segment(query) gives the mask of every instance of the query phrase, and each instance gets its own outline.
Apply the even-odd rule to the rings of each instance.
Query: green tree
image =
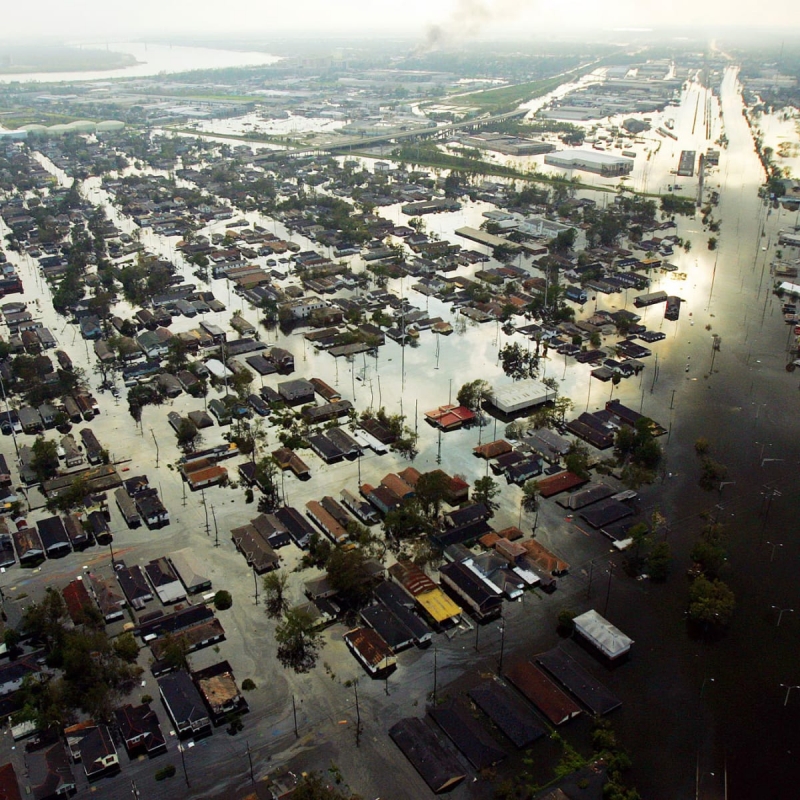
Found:
[[[48,440],[38,436],[31,448],[32,452],[32,457],[30,463],[31,468],[38,478],[42,482],[57,475],[59,463],[56,441]]]
[[[366,601],[371,593],[372,585],[367,569],[367,557],[361,548],[355,547],[351,549],[333,548],[330,554],[326,567],[327,576],[331,585],[337,592],[337,596],[351,607],[358,607]]]
[[[564,459],[565,463],[566,469],[581,478],[585,479],[589,479],[589,452],[585,445],[579,442],[571,444],[569,450]]]
[[[174,670],[183,669],[189,671],[189,664],[188,660],[189,646],[185,637],[179,635],[167,634],[164,638],[164,645],[162,649],[161,661],[170,668]]]
[[[278,571],[273,571],[263,577],[262,581],[264,596],[265,609],[268,616],[275,618],[281,617],[288,608],[288,602],[285,595],[288,579],[285,573]]]
[[[484,401],[492,396],[491,386],[488,381],[482,379],[478,379],[466,383],[462,385],[457,394],[457,403],[473,411],[478,411]]]
[[[435,520],[440,510],[442,504],[448,496],[449,482],[448,476],[442,470],[434,470],[421,475],[415,487],[415,499],[424,515],[430,519]]]
[[[500,492],[500,488],[496,481],[490,476],[483,476],[474,482],[472,497],[474,502],[482,504],[492,513],[497,509],[499,505],[494,499]]]
[[[299,673],[309,672],[315,666],[322,641],[321,636],[316,632],[313,619],[301,609],[290,609],[286,614],[284,620],[276,628],[275,637],[277,644],[277,658],[284,667],[290,668]]]
[[[113,646],[114,652],[118,656],[124,661],[130,663],[134,663],[137,659],[139,651],[139,647],[133,634],[129,631],[123,633],[115,639]]]
[[[231,608],[233,602],[231,594],[226,590],[218,590],[214,596],[214,605],[217,610],[227,610]]]
[[[339,789],[331,786],[316,772],[303,774],[301,781],[300,781],[292,794],[293,800],[362,800],[359,796]]]
[[[688,617],[690,621],[701,624],[707,628],[722,628],[727,626],[735,608],[735,595],[728,585],[718,579],[710,580],[703,576],[698,576],[691,585],[689,592],[689,600]]]
[[[178,447],[186,454],[194,452],[198,444],[202,437],[193,421],[186,417],[182,417],[176,432]]]
[[[661,541],[653,546],[648,556],[647,563],[647,567],[651,580],[658,582],[662,582],[667,579],[671,570],[671,550],[669,544],[665,541]]]
[[[523,496],[522,503],[523,507],[526,512],[538,512],[541,493],[541,488],[538,480],[527,480],[522,488]]]

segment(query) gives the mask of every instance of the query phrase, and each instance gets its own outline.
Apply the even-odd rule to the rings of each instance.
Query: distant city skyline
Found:
[[[239,0],[234,5],[198,0],[138,0],[133,3],[116,0],[80,0],[68,4],[61,0],[42,0],[34,4],[10,4],[4,10],[0,40],[7,44],[19,40],[69,39],[78,41],[106,37],[131,39],[137,36],[237,35],[251,37],[290,32],[353,34],[376,32],[416,37],[435,45],[488,36],[520,36],[557,31],[577,33],[589,30],[641,29],[654,28],[775,27],[786,31],[797,30],[800,18],[788,19],[787,6],[778,3],[761,6],[728,3],[721,0],[674,0],[670,3],[630,0],[574,0],[568,4],[554,0],[411,0],[393,4],[371,0],[298,0],[290,4],[273,0]]]

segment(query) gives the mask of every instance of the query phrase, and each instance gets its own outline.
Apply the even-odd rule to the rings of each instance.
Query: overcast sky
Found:
[[[78,38],[123,37],[128,40],[140,34],[185,35],[201,33],[250,35],[289,30],[315,32],[322,31],[352,33],[380,30],[425,37],[433,26],[438,26],[450,36],[462,39],[480,35],[521,35],[555,29],[638,27],[687,27],[712,25],[798,27],[800,15],[794,2],[748,3],[743,0],[551,0],[349,0],[236,0],[232,2],[205,0],[38,0],[34,2],[4,1],[1,15],[0,38],[7,40],[45,36]]]

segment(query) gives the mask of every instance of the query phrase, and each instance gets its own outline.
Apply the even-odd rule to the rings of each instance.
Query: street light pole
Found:
[[[501,634],[501,642],[499,662],[499,673],[501,676],[503,671],[504,649],[505,633],[506,623],[504,618],[501,618],[501,624],[500,628]]]
[[[780,684],[781,688],[786,688],[786,693],[784,703],[784,707],[787,706],[791,690],[794,689],[800,689],[800,685],[792,685]]]
[[[777,547],[781,547],[785,546],[781,543],[773,543],[769,541],[765,543],[772,548],[770,562],[773,562],[774,560],[776,549]]]
[[[771,608],[778,611],[778,617],[776,627],[779,627],[781,623],[782,617],[785,612],[794,612],[794,608],[781,608],[772,604]]]

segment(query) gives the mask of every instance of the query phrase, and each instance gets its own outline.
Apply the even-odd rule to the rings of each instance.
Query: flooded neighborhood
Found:
[[[796,59],[714,39],[659,43],[632,32],[629,40],[553,41],[497,50],[486,40],[419,46],[405,41],[128,44],[41,57],[13,46],[0,66],[0,596],[1,785],[7,797],[188,798],[592,798],[790,798],[798,778],[797,539],[793,534],[800,454],[793,416],[799,395],[800,203]]]

